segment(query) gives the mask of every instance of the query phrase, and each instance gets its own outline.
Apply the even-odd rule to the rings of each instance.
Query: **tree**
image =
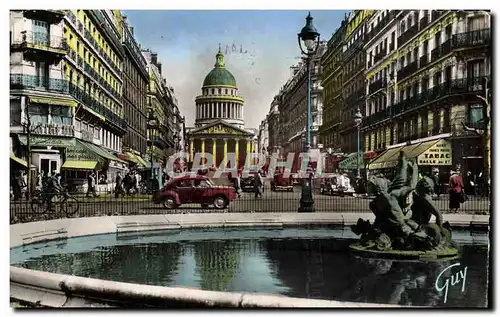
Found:
[[[490,118],[491,114],[491,107],[490,102],[491,98],[490,94],[490,90],[488,87],[488,78],[484,76],[483,83],[483,88],[484,96],[478,95],[476,96],[483,101],[483,120],[482,120],[484,124],[482,128],[475,128],[467,126],[463,121],[462,124],[465,130],[475,133],[483,138],[483,142],[484,178],[486,193],[489,196],[490,186],[490,179],[491,175],[490,171],[491,167],[491,122]]]

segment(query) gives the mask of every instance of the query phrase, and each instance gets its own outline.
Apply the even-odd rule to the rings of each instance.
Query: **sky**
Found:
[[[240,93],[245,99],[244,114],[245,126],[249,128],[257,128],[268,112],[273,98],[290,75],[290,66],[299,62],[300,51],[297,40],[297,34],[305,24],[306,11],[172,11],[127,10],[122,12],[127,16],[129,24],[134,27],[134,34],[138,43],[158,54],[159,59],[162,63],[162,72],[167,81],[174,89],[179,102],[180,111],[185,115],[187,126],[193,126],[195,114],[195,97],[200,94],[203,79],[214,66],[216,54],[220,43],[225,54],[226,67],[235,76]],[[348,11],[311,11],[314,24],[323,39],[328,40],[335,31]]]

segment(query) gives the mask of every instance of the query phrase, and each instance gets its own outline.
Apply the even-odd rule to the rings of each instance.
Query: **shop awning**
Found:
[[[93,161],[73,160],[67,160],[62,166],[62,168],[69,169],[91,170],[95,169],[98,163],[97,161]]]
[[[391,168],[397,165],[400,151],[404,152],[406,156],[413,159],[417,159],[417,165],[422,166],[435,166],[433,165],[447,166],[451,166],[451,145],[448,140],[441,139],[437,140],[433,140],[409,145],[405,145],[395,148],[389,149],[373,161],[369,166],[369,170]]]
[[[44,146],[61,147],[66,147],[75,146],[75,139],[70,137],[43,136],[41,135],[30,135],[30,146],[39,146],[46,147]],[[18,135],[20,143],[27,146],[27,134]]]
[[[130,161],[138,165],[140,165],[144,167],[148,166],[147,165],[146,161],[140,157],[140,156],[130,152],[127,152],[126,154]]]
[[[63,106],[74,107],[78,104],[76,100],[70,99],[65,99],[49,97],[29,97],[29,101],[32,103],[38,103],[52,105],[58,105]]]
[[[82,146],[86,148],[90,151],[93,152],[103,158],[107,160],[112,160],[117,161],[122,163],[126,163],[127,162],[121,160],[109,152],[102,148],[92,143],[80,141],[78,140],[76,141]]]
[[[354,170],[358,168],[358,156],[359,158],[359,162],[360,166],[359,166],[362,170],[364,167],[364,162],[363,155],[360,151],[360,153],[352,153],[350,154],[344,159],[339,163],[339,169],[350,170]]]
[[[24,160],[14,155],[10,155],[10,159],[11,159],[16,162],[27,168],[28,167],[28,163]],[[35,167],[32,163],[31,166],[33,168]]]

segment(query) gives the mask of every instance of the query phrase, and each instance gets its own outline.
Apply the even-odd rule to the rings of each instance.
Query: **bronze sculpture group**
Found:
[[[354,233],[361,236],[360,241],[350,248],[359,251],[374,251],[380,253],[411,254],[411,252],[421,256],[427,253],[442,256],[456,255],[458,251],[454,246],[451,240],[451,229],[448,222],[443,222],[442,214],[431,199],[434,191],[434,183],[432,179],[426,176],[419,179],[417,163],[407,158],[401,151],[396,169],[396,176],[392,182],[381,176],[369,178],[369,185],[376,197],[370,203],[370,209],[375,215],[375,220],[372,225],[369,220],[359,219],[356,225],[350,227]],[[435,223],[430,222],[432,214],[436,219]]]

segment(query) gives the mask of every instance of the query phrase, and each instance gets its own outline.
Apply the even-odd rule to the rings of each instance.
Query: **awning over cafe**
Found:
[[[348,170],[354,170],[358,168],[358,161],[361,169],[364,168],[364,162],[363,155],[360,151],[359,153],[353,153],[349,154],[346,158],[339,163],[339,169]]]
[[[97,161],[92,161],[74,160],[67,160],[62,166],[62,168],[69,169],[89,170],[94,170],[96,167],[98,163]]]
[[[126,154],[129,160],[134,163],[143,167],[145,167],[148,165],[146,161],[141,157],[140,156],[130,152],[127,152]]]
[[[36,103],[52,105],[66,106],[70,107],[74,107],[77,105],[77,101],[72,99],[66,99],[50,97],[29,97],[29,101],[32,103]]]
[[[391,168],[396,166],[399,157],[399,153],[403,151],[407,157],[417,160],[417,165],[422,166],[452,166],[452,150],[450,142],[444,139],[439,139],[430,141],[422,142],[409,145],[405,145],[387,150],[370,164],[368,168],[371,170],[378,169]]]
[[[66,161],[62,167],[65,168],[92,169],[96,168],[100,169],[106,162],[111,161],[115,162],[126,163],[104,149],[94,144],[76,139],[75,146],[67,147],[65,151],[66,157]],[[74,163],[75,161],[88,162],[81,165]],[[69,161],[73,161],[67,165],[65,163]],[[76,167],[66,167],[71,165]]]
[[[40,135],[30,135],[30,146],[40,146],[44,147],[48,146],[57,147],[64,147],[75,146],[76,139],[69,137],[46,136]],[[27,137],[26,133],[21,135],[18,135],[20,143],[27,146]]]
[[[28,163],[24,160],[14,155],[10,155],[10,159],[27,168],[28,167]],[[32,168],[36,168],[35,167],[32,163],[31,166]]]

